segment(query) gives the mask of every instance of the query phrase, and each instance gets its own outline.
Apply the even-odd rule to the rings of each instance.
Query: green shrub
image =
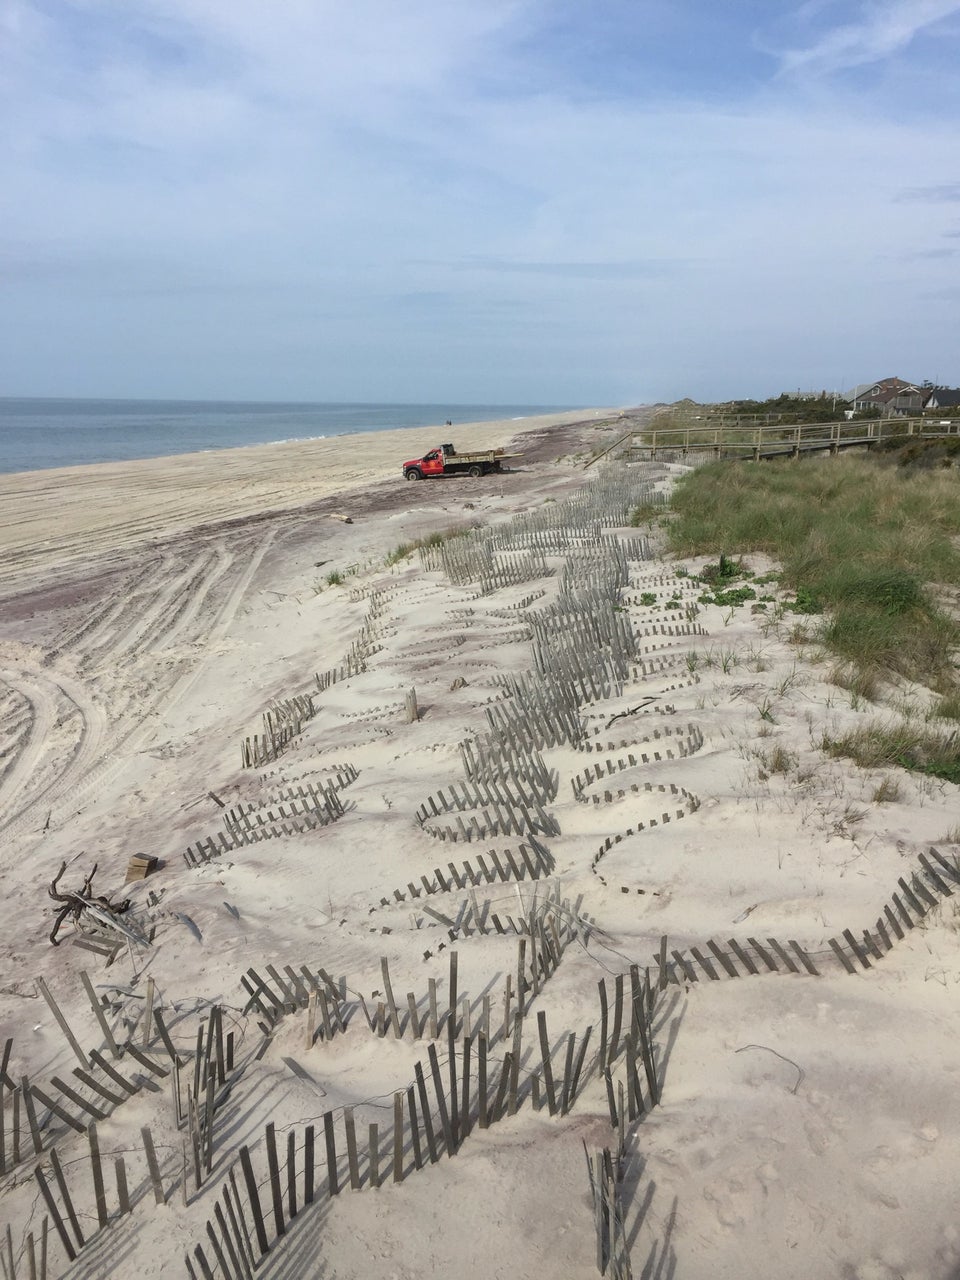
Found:
[[[756,593],[752,587],[744,586],[737,588],[732,588],[728,590],[715,591],[712,595],[708,594],[699,597],[698,602],[702,604],[713,604],[725,607],[732,607],[740,605],[747,601],[756,599]]]
[[[802,614],[818,614],[822,612],[822,606],[820,602],[810,589],[804,586],[799,586],[796,591],[794,600],[784,602],[784,607],[788,610]]]
[[[744,573],[742,564],[729,560],[725,554],[721,552],[718,563],[705,566],[700,572],[699,576],[701,581],[708,584],[728,582]]]

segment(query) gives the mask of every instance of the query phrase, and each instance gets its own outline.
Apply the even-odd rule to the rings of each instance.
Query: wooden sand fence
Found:
[[[517,849],[488,849],[485,854],[476,854],[473,859],[463,859],[458,866],[451,862],[447,863],[446,872],[436,867],[431,875],[421,875],[419,884],[409,881],[404,890],[393,889],[393,900],[385,896],[380,899],[380,906],[385,907],[414,902],[423,897],[494,884],[519,883],[527,879],[534,881],[551,876],[556,863],[545,846],[530,835],[528,842],[520,844]]]
[[[339,793],[359,777],[358,772],[351,764],[335,767],[333,778],[323,783],[308,783],[286,788],[273,797],[259,802],[242,802],[222,812],[222,829],[210,837],[198,841],[185,851],[184,857],[188,867],[196,867],[220,857],[229,852],[263,840],[315,830],[339,820],[345,810]]]
[[[377,589],[368,594],[368,609],[358,636],[353,642],[340,663],[325,671],[316,673],[315,678],[318,692],[325,692],[335,684],[349,679],[366,671],[370,658],[383,649],[381,641],[386,629],[386,609],[391,593],[385,589]]]
[[[594,1026],[568,1034],[552,1046],[545,1011],[537,1012],[535,1044],[524,1052],[524,1009],[516,1004],[501,1037],[506,1050],[502,1058],[493,1059],[487,1025],[459,1020],[455,995],[432,1031],[425,1060],[416,1061],[412,1080],[393,1094],[392,1123],[358,1125],[355,1106],[325,1113],[318,1122],[278,1135],[274,1124],[268,1124],[257,1150],[245,1145],[224,1180],[200,1242],[184,1258],[186,1275],[193,1280],[249,1280],[267,1255],[288,1241],[297,1216],[343,1193],[382,1189],[461,1151],[473,1131],[487,1129],[516,1114],[525,1101],[557,1118],[569,1114],[590,1077],[602,1073],[611,1103],[611,1124],[622,1137],[624,1126],[659,1103],[661,1086],[652,1038],[657,985],[633,967],[628,998],[622,979],[609,994],[605,983],[599,983],[601,1027],[596,1054],[587,1058]],[[391,998],[383,1020],[384,1034],[400,1013]],[[539,1052],[531,1071],[522,1065]],[[432,1040],[445,1039],[444,1055]],[[456,966],[450,984],[456,990]]]
[[[0,1175],[29,1164],[45,1211],[39,1230],[22,1233],[23,1246],[15,1252],[10,1224],[3,1229],[0,1253],[5,1280],[45,1280],[52,1272],[57,1244],[68,1262],[132,1212],[140,1202],[152,1196],[156,1205],[166,1204],[173,1181],[165,1182],[150,1126],[140,1127],[140,1147],[128,1146],[110,1158],[103,1154],[98,1126],[112,1118],[127,1102],[168,1089],[177,1130],[183,1130],[182,1159],[178,1172],[186,1202],[190,1179],[198,1192],[213,1171],[215,1118],[236,1076],[233,1031],[225,1032],[222,1008],[214,1005],[199,1023],[193,1061],[174,1047],[152,980],[148,978],[140,1023],[129,1037],[120,1041],[111,1025],[108,1002],[98,998],[87,974],[80,974],[103,1038],[103,1048],[85,1050],[42,979],[37,983],[67,1043],[80,1065],[39,1085],[23,1076],[15,1082],[8,1073],[13,1044],[6,1041],[0,1071]],[[76,1134],[83,1140],[84,1158],[75,1153]]]
[[[629,753],[625,758],[609,759],[589,765],[570,781],[574,797],[579,803],[602,803],[598,794],[588,794],[588,789],[598,782],[630,769],[664,761],[688,757],[701,749],[704,740],[702,731],[693,723],[675,728],[665,727],[629,745],[637,747],[637,753]],[[635,784],[626,790],[633,792],[639,791],[639,785]],[[621,789],[615,798],[622,798],[628,792]],[[641,751],[643,746],[651,748],[648,752]],[[659,749],[652,744],[659,743]]]
[[[592,1160],[584,1143],[591,1196],[594,1212],[594,1221],[597,1245],[597,1268],[601,1275],[608,1275],[614,1280],[632,1280],[633,1275],[624,1224],[625,1213],[620,1191],[621,1169],[620,1161],[614,1162],[609,1148],[604,1148],[595,1154]]]
[[[425,993],[406,992],[402,1003],[395,998],[387,958],[380,958],[384,997],[371,1006],[362,995],[349,993],[345,977],[335,981],[325,969],[313,970],[306,965],[260,966],[262,971],[249,968],[240,980],[248,998],[243,1014],[256,1016],[263,1035],[270,1035],[284,1018],[305,1011],[308,1015],[305,1036],[306,1048],[344,1032],[360,1009],[371,1032],[382,1037],[390,1030],[395,1038],[435,1039],[453,1025],[459,1034],[464,1028],[479,1027],[490,1045],[497,1042],[499,1025],[505,1038],[516,1015],[523,1016],[529,999],[536,998],[558,967],[570,942],[579,936],[580,920],[567,901],[552,895],[543,900],[531,902],[526,916],[518,926],[516,980],[508,973],[501,996],[502,1016],[495,1014],[491,995],[482,997],[478,1013],[471,1015],[470,1002],[465,999],[462,1006],[458,994],[458,952],[450,951],[447,1003],[441,1004],[437,979],[430,978]]]
[[[907,876],[898,877],[897,887],[872,926],[855,931],[849,927],[827,940],[826,949],[816,950],[803,946],[795,939],[780,940],[770,937],[762,941],[752,936],[742,941],[732,937],[725,940],[709,939],[698,945],[667,951],[667,939],[662,937],[660,950],[654,957],[660,986],[694,984],[703,980],[714,981],[771,974],[819,977],[825,972],[842,972],[852,976],[872,968],[931,913],[960,888],[960,856],[947,857],[933,846],[919,855],[917,867]]]

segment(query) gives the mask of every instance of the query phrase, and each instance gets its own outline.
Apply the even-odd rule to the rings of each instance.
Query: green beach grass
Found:
[[[871,458],[846,456],[835,459],[713,463],[697,469],[677,482],[667,514],[638,509],[635,522],[663,521],[669,549],[678,556],[724,555],[725,561],[762,551],[780,564],[780,587],[796,611],[812,615],[807,631],[836,659],[834,682],[873,702],[896,676],[928,688],[938,698],[922,729],[903,722],[883,722],[824,745],[863,764],[896,763],[960,783],[960,668],[960,627],[956,605],[960,573],[960,476],[953,468],[915,473]]]

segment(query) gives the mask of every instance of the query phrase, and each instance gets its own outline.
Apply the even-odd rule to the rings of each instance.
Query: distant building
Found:
[[[935,386],[927,389],[927,398],[923,407],[930,410],[954,408],[960,407],[960,389]]]
[[[898,377],[887,377],[867,386],[858,388],[853,400],[853,411],[859,411],[878,408],[885,416],[907,416],[919,414],[924,407],[929,393],[928,389],[903,380]]]
[[[876,384],[872,383],[862,383],[849,390],[842,391],[839,396],[843,401],[849,404],[852,412],[855,401],[868,391]]]

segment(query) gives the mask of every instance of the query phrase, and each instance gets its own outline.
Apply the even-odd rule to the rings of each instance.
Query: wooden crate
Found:
[[[125,883],[142,880],[152,873],[157,869],[159,860],[157,856],[138,854],[132,856],[129,862],[125,879]]]

